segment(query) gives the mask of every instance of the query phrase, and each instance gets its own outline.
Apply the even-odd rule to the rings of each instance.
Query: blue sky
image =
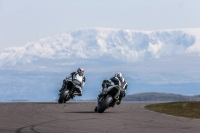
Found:
[[[38,39],[56,35],[74,30],[81,28],[100,27],[123,29],[138,30],[155,30],[166,29],[189,28],[200,28],[200,1],[198,0],[126,0],[108,0],[58,0],[15,0],[17,1],[9,0],[0,0],[0,37],[1,35],[0,44],[0,53],[5,47],[18,46],[22,46],[29,42],[37,41]]]

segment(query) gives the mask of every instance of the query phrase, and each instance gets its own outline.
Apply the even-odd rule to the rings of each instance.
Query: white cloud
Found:
[[[200,29],[187,29],[173,30],[151,31],[142,31],[122,30],[118,29],[96,28],[87,28],[83,29],[77,30],[67,33],[65,33],[51,37],[40,39],[39,41],[27,43],[24,47],[16,48],[9,48],[3,51],[0,55],[0,62],[1,66],[6,65],[14,65],[18,63],[20,64],[33,63],[38,60],[43,59],[70,59],[74,58],[91,59],[99,59],[112,58],[116,60],[120,60],[126,62],[132,62],[164,57],[183,53],[187,51],[200,51],[200,46],[198,45],[200,36]]]

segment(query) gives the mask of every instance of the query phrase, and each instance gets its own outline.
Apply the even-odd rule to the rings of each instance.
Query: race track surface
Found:
[[[28,103],[21,102],[17,103],[0,103],[0,133],[77,133],[141,133],[200,133],[200,119],[192,119],[167,115],[162,114],[146,110],[144,106],[151,103],[137,103],[123,102],[118,106],[116,106],[107,110],[103,113],[95,113],[93,109],[96,103],[94,102],[69,102],[65,104],[51,103]]]

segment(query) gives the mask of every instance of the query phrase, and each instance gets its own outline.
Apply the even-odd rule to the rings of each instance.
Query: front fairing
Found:
[[[115,98],[116,99],[118,99],[120,94],[120,87],[118,85],[114,85],[109,87],[108,86],[107,93],[108,94]]]

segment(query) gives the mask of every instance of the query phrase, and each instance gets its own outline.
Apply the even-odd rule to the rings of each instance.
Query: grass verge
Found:
[[[171,102],[167,103],[161,103],[148,105],[144,108],[151,110],[152,111],[168,114],[171,115],[184,117],[191,118],[200,119],[200,102]]]

